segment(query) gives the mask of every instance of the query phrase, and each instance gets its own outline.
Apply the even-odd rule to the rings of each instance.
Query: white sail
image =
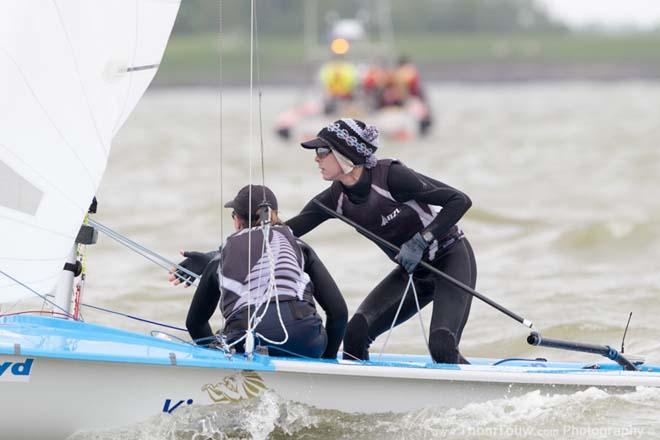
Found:
[[[179,7],[179,0],[1,0],[0,8],[0,270],[43,295],[53,290],[106,166],[113,137],[127,118],[153,78],[160,62]],[[0,272],[0,304],[34,294]]]

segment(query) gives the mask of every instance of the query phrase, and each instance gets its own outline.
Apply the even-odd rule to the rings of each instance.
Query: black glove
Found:
[[[218,251],[213,251],[206,253],[191,251],[185,251],[182,256],[187,257],[178,264],[180,266],[195,274],[199,275],[200,277],[206,267],[209,263],[218,253]],[[191,275],[185,273],[179,269],[173,272],[176,279],[181,282],[185,282],[187,287],[195,281],[196,278]]]
[[[419,232],[401,246],[399,254],[395,258],[398,263],[409,273],[413,273],[415,269],[422,259],[424,251],[428,248],[429,245]]]

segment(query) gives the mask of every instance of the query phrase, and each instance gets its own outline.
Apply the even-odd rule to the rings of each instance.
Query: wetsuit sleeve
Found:
[[[186,324],[188,331],[193,340],[212,337],[213,333],[209,321],[215,310],[218,305],[220,293],[217,274],[219,258],[215,258],[205,268],[200,279],[200,282],[195,292],[187,315]],[[201,345],[206,345],[212,341],[207,339],[198,343]]]
[[[345,331],[348,318],[348,312],[346,303],[339,289],[334,280],[322,262],[310,246],[301,241],[298,241],[305,255],[305,271],[309,276],[314,286],[313,293],[315,299],[325,312],[327,318],[325,325],[328,342],[322,358],[335,359]]]
[[[297,216],[293,217],[284,223],[291,229],[295,237],[299,237],[310,231],[323,222],[331,218],[328,214],[312,201],[310,201]],[[331,193],[331,188],[329,188],[314,197],[317,200],[330,209],[334,209]]]
[[[413,200],[435,206],[439,206],[443,208],[431,223],[427,226],[423,232],[430,231],[436,238],[441,237],[448,232],[451,227],[456,224],[459,220],[471,206],[472,202],[468,196],[460,191],[446,184],[416,172],[400,163],[393,163],[388,174],[388,184],[391,194],[397,201],[402,202]]]

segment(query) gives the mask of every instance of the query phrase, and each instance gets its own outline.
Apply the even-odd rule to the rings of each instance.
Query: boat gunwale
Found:
[[[383,361],[364,361],[321,359],[297,359],[256,355],[250,360],[241,355],[228,356],[224,352],[182,342],[165,340],[142,334],[100,325],[29,315],[21,317],[0,318],[0,338],[10,343],[0,344],[0,355],[57,359],[72,361],[106,362],[139,365],[156,365],[172,367],[199,368],[340,376],[467,382],[487,382],[533,384],[631,387],[640,386],[660,387],[660,368],[656,366],[644,366],[642,371],[625,371],[613,362],[598,363],[599,369],[584,368],[590,364],[567,362],[548,362],[536,360],[528,360],[532,365],[520,365],[520,361],[516,361],[516,365],[492,365],[492,360],[475,358],[472,365],[435,364],[425,355],[404,355],[386,354]],[[17,330],[22,328],[53,330],[52,338],[69,338],[72,342],[82,335],[86,337],[77,340],[101,344],[112,340],[113,336],[119,336],[114,342],[131,347],[152,348],[160,351],[150,356],[139,353],[134,355],[115,352],[90,351],[53,349],[48,343],[45,347],[21,345],[8,341],[2,330],[13,330],[14,325]],[[84,328],[94,331],[85,335]],[[15,333],[26,338],[24,333]],[[26,337],[41,337],[31,334]]]

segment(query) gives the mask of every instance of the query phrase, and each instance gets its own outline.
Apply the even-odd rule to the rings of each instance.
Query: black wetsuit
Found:
[[[344,334],[348,314],[346,304],[336,284],[321,261],[310,247],[300,240],[296,240],[304,258],[304,271],[309,277],[311,284],[302,299],[279,297],[281,314],[288,333],[288,342],[284,345],[270,345],[262,340],[260,345],[269,345],[269,354],[281,356],[291,356],[293,352],[298,355],[313,357],[336,358],[338,349]],[[218,253],[214,259],[205,267],[190,307],[186,322],[187,329],[194,340],[203,340],[206,345],[214,334],[208,322],[221,299],[218,271],[221,253]],[[223,297],[222,309],[227,320],[223,332],[230,343],[244,335],[247,327],[247,306],[241,308],[235,313],[228,313],[236,298],[229,302]],[[283,340],[284,334],[279,321],[275,300],[271,298],[267,311],[255,330],[272,340],[278,341]],[[318,302],[326,313],[326,325],[324,330],[320,317],[316,313],[314,299]],[[243,349],[243,342],[235,346],[240,353]],[[254,313],[253,306],[250,313]],[[263,306],[258,311],[263,311]]]
[[[399,246],[418,232],[430,231],[436,239],[425,255],[425,260],[452,277],[473,288],[476,283],[476,262],[470,245],[456,224],[471,205],[470,199],[463,193],[443,183],[420,174],[395,161],[379,161],[378,169],[365,169],[356,185],[348,187],[337,182],[314,198],[330,208],[339,211],[347,211],[347,196],[351,210],[343,214],[376,233],[381,229],[390,241]],[[472,296],[426,270],[420,267],[415,272],[415,284],[422,308],[433,300],[433,308],[429,343],[432,356],[436,362],[456,363],[465,361],[457,350],[461,335],[469,314]],[[344,340],[345,358],[369,359],[368,348],[377,336],[389,329],[408,281],[408,274],[399,265],[367,295],[349,323]],[[286,222],[296,236],[301,236],[332,217],[314,203],[309,201],[299,215]],[[439,213],[433,213],[431,221],[422,226],[419,220],[411,221],[410,208],[414,204],[421,216],[426,215],[429,205],[443,207]],[[406,321],[416,313],[415,299],[409,291],[396,324]],[[378,203],[388,205],[387,209],[400,205],[401,214],[395,210],[388,215],[378,213],[372,221],[368,219],[369,211],[378,211]],[[405,213],[407,220],[387,230],[387,224]],[[377,243],[392,259],[395,254]],[[374,190],[381,194],[380,202],[374,200]],[[379,180],[377,188],[373,179]]]

